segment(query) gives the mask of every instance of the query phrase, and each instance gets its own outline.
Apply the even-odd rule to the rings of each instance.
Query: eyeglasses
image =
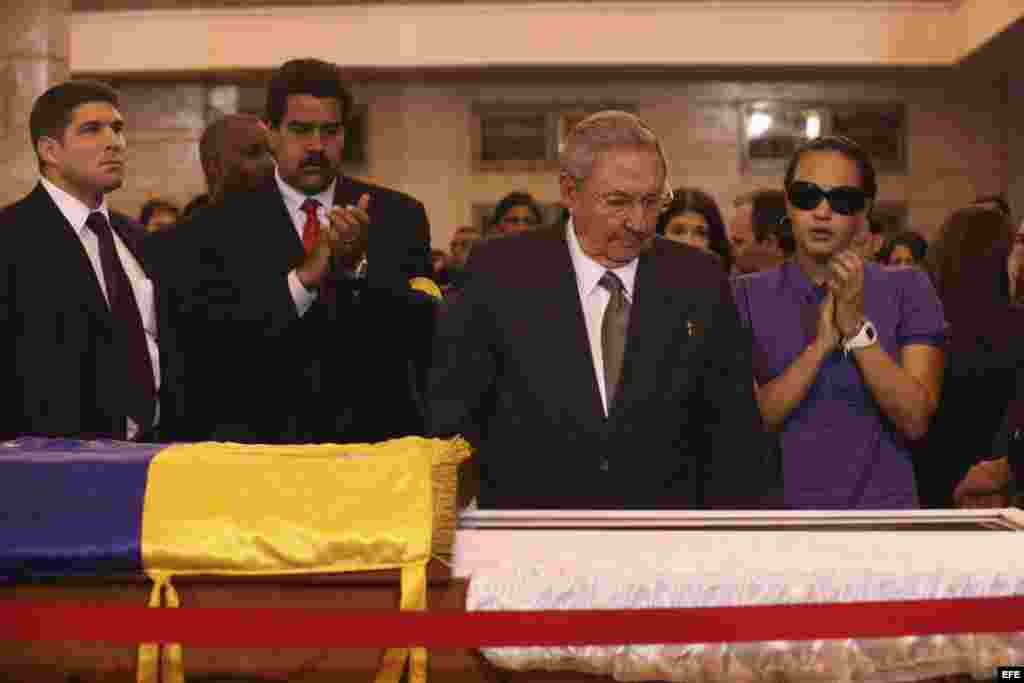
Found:
[[[645,214],[657,214],[667,206],[672,200],[674,194],[671,191],[659,194],[649,194],[638,197],[624,193],[616,192],[601,196],[599,200],[609,212],[623,216],[631,214],[638,205]]]
[[[818,207],[823,197],[827,199],[832,210],[844,216],[850,216],[858,213],[865,208],[867,199],[866,195],[862,189],[850,186],[839,186],[826,191],[816,184],[804,181],[794,181],[788,187],[787,194],[790,201],[796,208],[806,211],[812,210]]]

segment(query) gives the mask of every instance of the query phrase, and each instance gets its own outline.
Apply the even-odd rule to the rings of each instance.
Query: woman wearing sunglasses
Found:
[[[942,307],[926,274],[917,269],[889,269],[863,260],[850,246],[860,231],[867,229],[866,217],[877,192],[875,171],[868,157],[856,143],[841,137],[822,137],[805,144],[790,161],[785,178],[786,203],[796,245],[794,257],[775,269],[736,278],[733,289],[741,317],[752,333],[759,404],[766,427],[778,433],[782,452],[784,506],[791,508],[832,508],[893,509],[919,506],[907,441],[924,435],[938,399],[944,363],[943,347],[947,330]]]

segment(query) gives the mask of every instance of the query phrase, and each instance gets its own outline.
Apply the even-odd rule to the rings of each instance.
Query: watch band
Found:
[[[865,319],[862,323],[858,331],[855,335],[844,339],[842,345],[844,353],[847,355],[854,350],[871,346],[878,342],[878,336],[876,328],[870,320]]]

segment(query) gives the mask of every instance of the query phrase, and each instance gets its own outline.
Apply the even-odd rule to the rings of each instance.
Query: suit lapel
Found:
[[[149,266],[143,256],[143,250],[141,247],[141,237],[133,227],[131,223],[117,214],[110,212],[110,221],[112,230],[116,233],[131,254],[142,269],[148,279],[152,279]]]
[[[545,322],[557,327],[548,336],[552,344],[561,344],[561,348],[553,349],[552,357],[559,359],[556,371],[563,379],[566,387],[581,387],[579,391],[571,389],[570,401],[574,407],[578,406],[578,418],[582,423],[598,425],[604,422],[604,410],[595,372],[593,353],[591,349],[574,266],[563,228],[552,228],[552,249],[548,250],[552,257],[551,268],[537,268],[535,272],[546,272],[551,274],[550,285],[539,288],[551,313],[545,317]]]
[[[637,391],[646,392],[653,386],[651,372],[656,371],[656,361],[660,356],[659,349],[665,346],[663,335],[673,327],[666,324],[664,317],[670,308],[668,302],[673,295],[670,285],[662,281],[657,265],[656,252],[658,248],[657,243],[652,249],[640,257],[636,276],[628,328],[620,385],[616,393],[616,398],[609,412],[609,425],[630,403]]]
[[[254,224],[269,226],[263,233],[267,250],[266,255],[280,261],[290,269],[301,264],[305,256],[303,244],[276,182],[271,178],[266,189],[254,196],[259,198],[254,206],[256,210],[253,214],[258,221]]]
[[[40,242],[51,249],[57,272],[62,272],[68,278],[66,292],[70,295],[78,296],[87,309],[102,320],[110,321],[110,313],[95,271],[82,243],[63,214],[40,183],[32,193],[32,199],[35,206],[34,211],[41,217],[37,225],[32,227],[40,236]]]

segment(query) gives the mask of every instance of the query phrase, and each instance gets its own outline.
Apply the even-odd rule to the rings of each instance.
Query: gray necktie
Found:
[[[601,337],[607,405],[610,412],[620,380],[625,349],[630,307],[626,298],[622,281],[613,273],[607,270],[601,277],[599,284],[610,292],[610,298],[603,316],[601,332]]]

